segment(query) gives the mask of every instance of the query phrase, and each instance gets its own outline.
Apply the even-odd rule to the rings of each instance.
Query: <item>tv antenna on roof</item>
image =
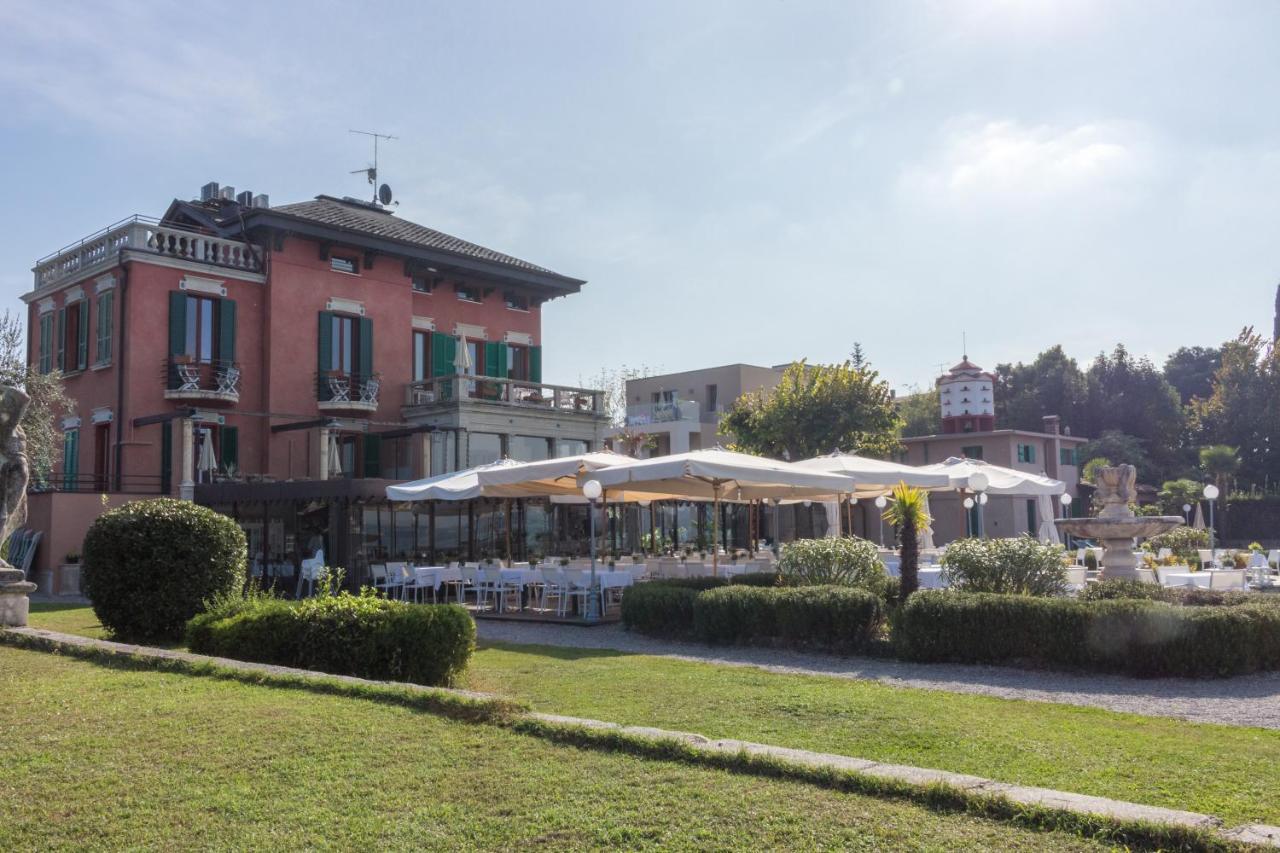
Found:
[[[365,173],[370,185],[375,187],[372,200],[374,204],[390,205],[392,198],[391,188],[387,184],[377,185],[378,170],[378,144],[380,139],[390,141],[398,138],[392,135],[368,131],[350,129],[351,133],[369,136],[373,138],[373,145],[374,157],[372,165],[363,169],[353,170],[351,174]]]

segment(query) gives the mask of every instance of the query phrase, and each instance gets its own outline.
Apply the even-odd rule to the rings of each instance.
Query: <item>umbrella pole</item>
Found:
[[[506,546],[506,556],[508,568],[512,567],[511,534],[512,512],[512,499],[508,498],[505,500],[506,516],[505,520]]]
[[[719,526],[720,502],[719,488],[717,485],[714,489],[713,543],[713,577],[718,577]]]

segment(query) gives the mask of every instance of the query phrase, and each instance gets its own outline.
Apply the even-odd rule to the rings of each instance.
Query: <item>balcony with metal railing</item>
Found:
[[[165,392],[163,397],[167,400],[216,405],[229,405],[238,403],[240,394],[241,369],[237,362],[214,360],[203,361],[183,356],[175,356],[164,361]]]
[[[629,428],[655,424],[680,422],[684,421],[699,422],[699,404],[695,401],[676,401],[660,402],[628,406],[626,416],[626,424]]]
[[[38,292],[108,269],[116,263],[120,251],[125,249],[153,254],[162,257],[253,273],[263,273],[262,260],[253,247],[242,241],[217,237],[170,225],[162,225],[154,218],[135,215],[105,228],[38,261],[34,268],[34,290]]]
[[[600,390],[554,385],[526,380],[479,376],[467,374],[449,374],[411,383],[406,386],[405,410],[423,410],[457,404],[464,401],[525,409],[543,409],[561,414],[574,413],[604,418],[604,394]]]
[[[378,409],[381,384],[380,374],[331,370],[316,375],[317,404],[320,412],[327,414],[367,415]]]

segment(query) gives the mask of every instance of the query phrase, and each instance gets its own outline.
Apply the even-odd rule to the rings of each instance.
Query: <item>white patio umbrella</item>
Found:
[[[328,455],[329,457],[328,462],[329,476],[332,477],[342,474],[341,457],[337,435],[331,432],[329,439]]]
[[[1065,482],[1043,476],[991,464],[980,460],[952,457],[943,462],[922,466],[918,469],[927,473],[944,474],[950,479],[950,487],[956,489],[967,488],[971,475],[981,472],[989,479],[986,494],[1035,497],[1041,495],[1055,496],[1067,491]]]
[[[719,505],[722,499],[747,500],[759,498],[820,498],[847,491],[850,485],[849,477],[804,469],[790,463],[715,448],[622,463],[580,475],[579,481],[597,480],[604,489],[621,488],[631,491],[709,499],[714,502],[713,535],[717,547],[713,548],[713,573],[718,575]]]
[[[581,498],[582,492],[578,479],[580,475],[616,465],[634,462],[632,457],[606,450],[540,461],[519,463],[484,469],[478,475],[478,480],[486,495],[510,497],[556,496]],[[608,498],[616,502],[659,499],[663,496],[647,492],[632,495],[623,490],[609,490]]]
[[[467,500],[472,498],[501,496],[486,492],[479,480],[479,474],[486,470],[521,464],[509,459],[503,459],[498,461],[455,472],[418,480],[387,486],[386,493],[389,500],[395,501],[446,500]]]
[[[1192,527],[1197,530],[1202,530],[1206,529],[1203,511],[1203,507],[1201,503],[1197,501],[1194,515],[1194,519]]]
[[[838,501],[824,501],[823,506],[827,523],[827,527],[825,538],[838,538],[840,535],[840,505]]]
[[[474,371],[474,366],[471,358],[467,340],[465,336],[459,335],[453,363],[456,372],[460,374],[470,374]]]
[[[951,489],[950,478],[944,474],[927,471],[920,467],[838,452],[794,463],[798,467],[808,470],[844,475],[853,478],[853,489],[847,493],[859,498],[879,496],[900,483],[920,488],[933,489]]]
[[[201,443],[197,464],[197,471],[202,474],[210,475],[217,469],[217,465],[214,450],[211,430],[205,429],[202,434]],[[212,479],[211,475],[208,479]]]
[[[1036,497],[1037,509],[1040,521],[1037,537],[1040,541],[1053,544],[1061,544],[1061,537],[1054,520],[1055,502],[1049,495],[1040,495]]]
[[[933,530],[930,524],[926,523],[918,532],[917,536],[918,542],[918,547],[922,550],[931,550],[936,548],[933,536]],[[927,518],[932,519],[932,513],[929,504],[928,494],[924,494],[924,511]]]

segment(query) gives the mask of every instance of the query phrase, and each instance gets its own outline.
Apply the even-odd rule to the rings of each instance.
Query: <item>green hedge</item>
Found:
[[[292,602],[264,596],[220,602],[187,623],[186,642],[194,653],[316,670],[335,674],[436,685],[450,685],[466,665],[475,646],[475,625],[465,608],[457,605],[413,605],[366,595],[341,594]]]
[[[901,609],[894,626],[894,642],[899,654],[908,660],[977,663],[1014,663],[1120,672],[1141,676],[1227,676],[1280,668],[1280,608],[1250,605],[1181,607],[1150,600],[1124,599],[1086,601],[993,594],[969,594],[950,591],[924,591],[912,596]]]
[[[816,647],[838,651],[851,651],[861,648],[875,635],[883,620],[882,599],[867,590],[839,586],[767,587],[736,584],[701,590],[657,582],[635,585],[623,596],[622,615],[626,627],[658,636],[691,637],[707,643],[778,643]]]
[[[635,584],[626,590],[621,601],[621,615],[625,627],[648,634],[667,637],[681,637],[692,633],[694,601],[702,590],[709,587],[696,588],[690,587],[685,579],[678,582],[658,581]]]
[[[148,640],[180,638],[186,621],[201,611],[205,599],[238,592],[244,586],[247,549],[244,533],[233,519],[191,502],[172,499],[138,500],[102,514],[92,523],[83,540],[82,588],[100,622],[120,638]]]

